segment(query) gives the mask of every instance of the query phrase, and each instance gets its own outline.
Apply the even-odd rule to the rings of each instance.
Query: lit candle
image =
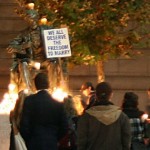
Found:
[[[9,90],[12,91],[15,89],[15,85],[13,84],[9,84],[8,87]]]
[[[68,96],[68,94],[61,89],[60,88],[58,88],[56,89],[55,90],[52,94],[52,97],[56,99],[57,101],[62,102],[63,102],[64,98]]]
[[[146,114],[143,114],[141,118],[143,122],[148,119],[148,114],[144,113]]]
[[[27,5],[29,9],[34,9],[34,3],[28,3]]]
[[[45,18],[41,18],[40,22],[41,20],[41,24],[45,25],[46,23],[47,25],[47,18],[43,17]]]
[[[3,99],[9,99],[9,94],[7,93],[5,93],[3,97],[5,98]]]
[[[29,93],[29,90],[28,89],[24,89],[24,93],[27,94]]]
[[[35,62],[34,65],[35,69],[39,70],[40,69],[40,65],[42,65],[38,62]]]

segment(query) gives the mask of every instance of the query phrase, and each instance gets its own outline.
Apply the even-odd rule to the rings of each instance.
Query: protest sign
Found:
[[[48,58],[65,57],[71,56],[71,52],[70,43],[69,39],[68,32],[67,28],[62,28],[58,29],[54,29],[44,30],[43,32],[45,48],[46,56]]]

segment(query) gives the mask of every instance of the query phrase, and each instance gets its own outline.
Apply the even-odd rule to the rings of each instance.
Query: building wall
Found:
[[[136,92],[139,96],[139,104],[140,108],[144,110],[147,103],[147,95],[146,91],[150,85],[150,49],[145,49],[141,51],[144,53],[143,56],[139,56],[128,60],[124,59],[110,60],[104,64],[104,70],[106,77],[106,81],[110,82],[114,90],[114,95],[112,100],[116,105],[120,106],[123,98],[124,93],[127,91],[132,91]],[[14,0],[0,0],[0,100],[2,100],[4,94],[7,90],[10,79],[10,69],[12,62],[12,55],[8,53],[6,49],[11,40],[19,35],[21,31],[23,31],[27,26],[26,22],[19,17],[13,10],[18,6]],[[82,83],[86,81],[90,81],[96,86],[97,83],[96,68],[95,66],[78,66],[69,69],[69,87],[71,92],[75,95],[80,93],[79,89]],[[9,149],[10,124],[9,123],[9,115],[0,115],[0,150],[5,150]]]
[[[0,66],[1,64],[0,71],[0,101],[3,97],[3,94],[8,91],[7,90],[10,79],[10,69],[12,61],[12,56],[6,49],[11,40],[17,36],[23,30],[27,27],[27,26],[26,22],[19,17],[15,12],[14,9],[18,7],[17,2],[16,4],[15,0],[0,0]]]
[[[135,57],[131,59],[124,59],[110,60],[104,64],[104,70],[106,77],[106,81],[109,81],[111,83],[114,90],[114,94],[113,101],[118,105],[122,104],[121,103],[122,98],[125,91],[134,91],[139,95],[140,99],[140,107],[144,110],[146,102],[147,96],[147,95],[146,91],[150,85],[149,81],[150,73],[150,49],[144,49],[142,50],[143,54],[142,56]],[[0,99],[2,99],[3,95],[7,90],[8,84],[9,84],[10,74],[10,69],[12,62],[12,54],[8,53],[6,49],[11,40],[19,35],[21,31],[22,31],[27,27],[27,23],[14,12],[14,9],[18,6],[15,1],[16,0],[4,0],[6,1],[1,0],[0,3],[0,65],[1,63],[0,72]],[[94,66],[77,66],[69,69],[69,87],[73,94],[80,94],[79,90],[81,85],[84,81],[91,81],[95,86],[97,83],[97,76],[96,67]]]
[[[143,53],[141,55],[133,57],[132,59],[111,59],[104,63],[104,71],[106,79],[106,81],[110,82],[113,88],[114,92],[114,94],[112,100],[114,103],[120,106],[125,92],[130,91],[132,91],[139,95],[139,105],[141,109],[145,110],[145,106],[147,105],[148,96],[147,95],[147,90],[150,86],[150,49],[145,49],[139,50]],[[79,90],[82,83],[86,81],[91,81],[96,86],[97,83],[96,68],[95,66],[77,66],[71,69],[70,70],[70,79],[69,83],[70,89],[75,89],[74,93],[79,94],[80,94]]]

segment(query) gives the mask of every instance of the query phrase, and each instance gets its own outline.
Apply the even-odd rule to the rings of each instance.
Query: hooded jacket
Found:
[[[130,146],[131,136],[129,120],[127,116],[123,113],[119,107],[112,105],[97,105],[99,106],[94,106],[87,110],[86,111],[80,118],[78,123],[77,136],[77,142],[78,150],[130,150]]]

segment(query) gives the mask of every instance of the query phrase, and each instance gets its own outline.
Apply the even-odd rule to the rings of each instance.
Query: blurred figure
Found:
[[[77,146],[78,150],[130,150],[130,146],[131,136],[129,120],[127,116],[122,112],[120,108],[114,105],[110,102],[112,95],[112,89],[109,83],[105,82],[100,82],[96,87],[96,96],[97,100],[94,106],[85,111],[78,121],[77,132]]]
[[[82,97],[79,95],[75,95],[73,98],[74,103],[74,107],[76,111],[78,116],[82,115],[82,114],[84,111],[84,109],[82,101]]]
[[[85,98],[83,98],[82,103],[85,110],[91,108],[89,107],[93,106],[96,100],[94,87],[92,83],[90,82],[87,82],[83,83],[81,87],[81,91],[84,97],[85,95]]]
[[[144,113],[144,111],[139,110],[138,106],[139,104],[138,99],[138,95],[133,92],[126,92],[124,95],[124,97],[122,105],[123,112],[125,112],[130,119],[132,117],[133,119],[132,115],[133,116],[136,118],[140,118]]]
[[[76,150],[76,122],[78,117],[77,110],[75,108],[74,101],[73,97],[69,95],[68,97],[64,98],[64,107],[67,117],[68,122],[69,126],[68,124],[68,129],[67,133],[59,142],[59,149],[57,150]]]
[[[138,101],[138,95],[137,95],[133,92],[126,92],[124,96],[124,97],[122,105],[122,109],[125,114],[129,117],[130,121],[132,137],[132,143],[131,150],[147,150],[148,147],[145,145],[146,139],[144,139],[144,134],[145,126],[144,121],[142,117],[144,115],[144,111],[139,110],[138,105],[139,104]]]
[[[40,74],[37,74],[34,80],[35,82],[35,86],[37,90],[37,93],[29,96],[25,98],[24,107],[23,105],[23,110],[20,127],[20,132],[26,143],[28,150],[58,150],[58,141],[66,134],[68,127],[68,123],[65,111],[64,110],[63,104],[59,102],[53,98],[52,97],[48,91],[49,86],[49,82],[47,74],[43,73],[38,73]]]
[[[26,90],[23,90],[18,93],[18,98],[15,105],[14,109],[10,112],[10,118],[11,128],[10,141],[10,145],[9,150],[16,150],[15,146],[14,135],[18,133],[19,130],[20,132],[20,122],[22,114],[22,110],[25,98],[26,97],[31,93],[24,91]],[[12,122],[15,126],[13,128]]]

